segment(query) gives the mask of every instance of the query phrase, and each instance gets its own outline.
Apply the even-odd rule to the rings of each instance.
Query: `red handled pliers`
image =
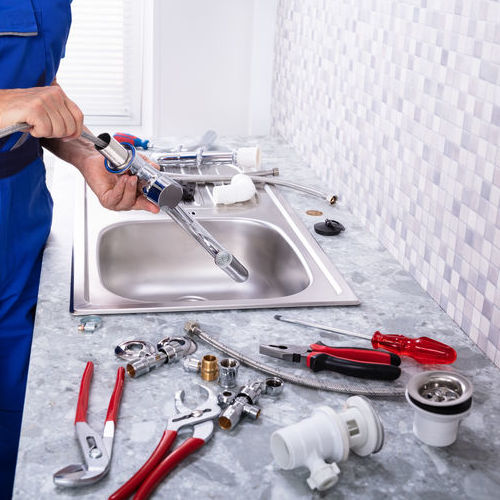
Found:
[[[86,419],[87,413],[90,385],[93,375],[94,365],[90,360],[86,366],[81,382],[75,419],[75,430],[85,463],[70,465],[60,470],[53,475],[53,480],[56,485],[68,487],[79,487],[94,483],[101,479],[109,472],[116,422],[124,383],[125,371],[121,366],[118,370],[115,385],[109,404],[102,436],[89,426]]]
[[[370,379],[393,380],[399,377],[401,372],[399,366],[401,362],[400,357],[392,353],[371,349],[351,347],[334,347],[328,346],[319,341],[308,346],[264,344],[260,345],[259,353],[291,362],[299,362],[306,365],[314,371],[331,370],[346,375]]]
[[[212,437],[214,430],[214,420],[218,417],[221,411],[215,393],[207,387],[200,385],[208,394],[208,398],[204,402],[194,409],[187,408],[183,403],[184,391],[178,391],[175,396],[175,405],[177,414],[169,419],[166,428],[158,445],[144,465],[120,488],[110,496],[108,500],[122,500],[128,498],[137,490],[133,500],[144,500],[150,495],[167,474],[185,458],[200,448]],[[172,452],[168,453],[173,444],[180,429],[186,426],[193,426],[193,436],[186,440]]]

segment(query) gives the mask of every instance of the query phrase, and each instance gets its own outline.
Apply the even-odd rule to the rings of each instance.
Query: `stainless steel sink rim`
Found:
[[[321,249],[297,215],[287,205],[285,201],[275,188],[270,186],[258,187],[256,197],[248,202],[231,207],[216,207],[212,205],[210,188],[200,188],[194,203],[189,205],[201,222],[208,221],[250,221],[264,225],[279,234],[293,250],[309,277],[309,285],[297,293],[281,297],[214,300],[206,297],[203,293],[182,293],[168,300],[138,300],[120,296],[105,287],[97,269],[99,236],[111,228],[122,225],[163,221],[173,223],[164,215],[156,215],[143,212],[113,212],[103,209],[83,182],[77,193],[74,238],[74,259],[73,312],[77,315],[95,313],[103,314],[151,312],[266,308],[309,306],[353,305],[360,303],[343,278]],[[207,266],[216,266],[207,258]],[[237,253],[228,243],[227,248]]]

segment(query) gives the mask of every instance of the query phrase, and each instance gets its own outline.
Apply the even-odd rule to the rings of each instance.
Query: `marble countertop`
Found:
[[[337,208],[305,195],[284,189],[280,190],[312,231],[314,223],[324,219],[305,215],[307,209],[322,210],[327,217],[341,221],[347,230],[335,238],[314,236],[361,300],[361,306],[304,308],[284,311],[288,315],[369,333],[376,329],[388,332],[404,332],[413,336],[428,335],[455,346],[459,357],[453,367],[471,379],[474,385],[473,410],[460,426],[457,442],[447,448],[432,448],[418,441],[412,432],[413,412],[404,398],[371,399],[385,426],[385,444],[378,454],[363,458],[351,454],[347,462],[339,464],[341,472],[337,485],[325,493],[312,493],[306,484],[308,470],[281,471],[272,460],[269,444],[271,432],[309,416],[313,406],[323,404],[339,409],[347,396],[288,385],[279,399],[260,398],[261,416],[257,421],[245,420],[232,432],[217,430],[211,441],[172,472],[155,492],[154,498],[180,499],[185,497],[278,499],[321,498],[383,498],[482,499],[497,497],[500,486],[500,372],[378,242],[340,202]],[[99,432],[102,428],[119,361],[114,357],[114,346],[123,340],[139,338],[155,342],[168,335],[181,335],[184,321],[195,319],[224,342],[278,367],[281,362],[258,355],[258,343],[282,342],[306,344],[319,339],[331,344],[367,346],[362,340],[333,338],[311,330],[274,321],[275,310],[260,310],[142,314],[104,316],[104,326],[92,334],[82,334],[77,328],[80,319],[69,314],[73,202],[72,192],[75,173],[70,166],[59,164],[51,173],[50,182],[55,201],[53,229],[45,251],[14,492],[15,499],[106,498],[139,469],[156,445],[172,412],[175,390],[186,389],[188,403],[196,405],[200,397],[193,384],[200,380],[197,375],[185,373],[180,363],[162,367],[135,380],[127,377],[118,420],[110,474],[97,484],[79,489],[64,489],[54,486],[51,475],[62,466],[81,461],[73,425],[80,380],[88,359],[95,363],[87,421]],[[292,149],[278,139],[258,139],[263,149],[264,167],[279,166],[283,177],[318,187],[322,184],[294,153]],[[395,383],[403,386],[411,375],[423,369],[411,360],[403,360],[403,376]],[[263,376],[243,366],[238,379],[241,383]],[[222,355],[200,341],[197,356],[209,353]],[[256,141],[233,139],[233,144],[252,144]],[[335,374],[328,374],[333,380],[341,377]]]

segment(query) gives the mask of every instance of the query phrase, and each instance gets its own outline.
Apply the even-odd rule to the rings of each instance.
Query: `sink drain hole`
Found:
[[[208,299],[204,297],[193,295],[184,295],[186,296],[181,296],[174,300],[181,301],[194,302],[203,301],[207,301]]]

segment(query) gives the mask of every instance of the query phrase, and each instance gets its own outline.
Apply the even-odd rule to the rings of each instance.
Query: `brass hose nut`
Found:
[[[216,356],[212,355],[204,355],[201,361],[201,378],[206,381],[214,381],[218,379],[219,373],[219,369],[217,360]]]

